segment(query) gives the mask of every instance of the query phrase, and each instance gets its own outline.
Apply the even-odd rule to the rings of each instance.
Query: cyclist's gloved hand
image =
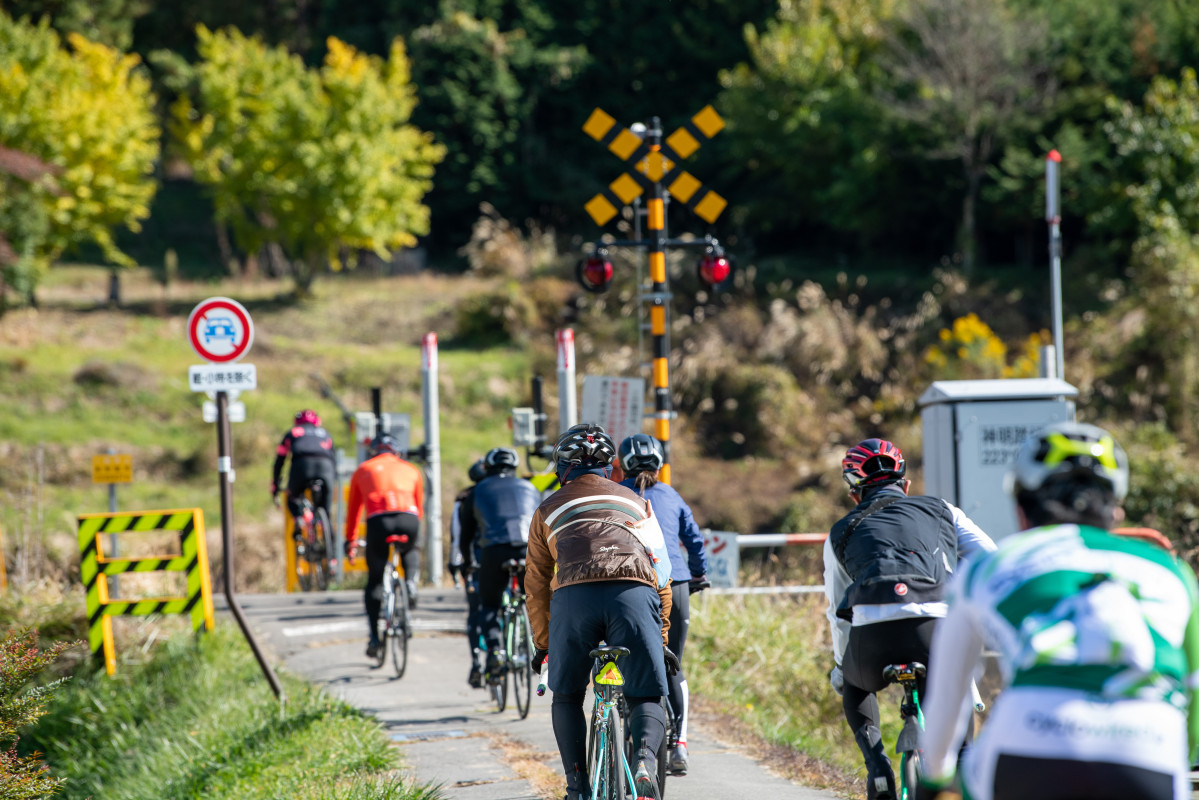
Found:
[[[829,676],[832,687],[839,697],[843,693],[844,679],[841,667],[839,665],[835,665],[832,669]]]
[[[355,559],[357,547],[357,539],[347,539],[344,543],[344,551],[348,560],[352,561]]]
[[[281,505],[278,498],[278,494],[279,490],[277,485],[273,480],[270,485],[270,492],[274,506],[277,508]]]
[[[548,650],[539,648],[535,650],[532,663],[534,671],[539,673],[542,665],[548,657]]]
[[[676,675],[681,671],[681,663],[677,655],[668,647],[663,645],[665,665],[667,674],[671,676]]]
[[[689,581],[688,586],[689,590],[689,594],[694,594],[703,590],[711,587],[711,583],[704,574],[700,576],[692,576]]]

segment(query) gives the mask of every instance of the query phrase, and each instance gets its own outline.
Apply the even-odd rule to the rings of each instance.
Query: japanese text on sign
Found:
[[[256,388],[256,369],[254,365],[237,363],[228,365],[194,365],[189,368],[189,386],[192,391],[211,391],[248,390]]]
[[[94,483],[132,483],[132,456],[128,454],[120,454],[118,455],[96,455],[92,457],[92,478]]]
[[[616,443],[631,435],[641,433],[644,404],[644,381],[639,378],[628,378],[597,376],[584,376],[582,415],[585,420],[597,422],[602,425]]]
[[[1013,462],[1021,444],[1039,426],[1020,424],[981,425],[979,444],[980,462],[981,466],[1003,466]]]

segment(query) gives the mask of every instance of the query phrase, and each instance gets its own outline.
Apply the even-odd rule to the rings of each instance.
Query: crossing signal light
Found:
[[[701,281],[710,288],[716,288],[721,286],[729,280],[732,270],[731,265],[721,249],[710,247],[700,259],[697,266],[698,275]]]
[[[582,287],[588,291],[598,293],[606,291],[612,281],[613,273],[613,267],[603,250],[597,250],[578,263],[576,271],[577,278]]]

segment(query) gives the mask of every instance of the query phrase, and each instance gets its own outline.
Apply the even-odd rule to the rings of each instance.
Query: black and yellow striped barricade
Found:
[[[202,509],[189,509],[87,514],[78,516],[78,538],[81,555],[81,575],[86,594],[90,649],[95,659],[102,657],[109,675],[115,673],[115,651],[111,619],[112,615],[189,614],[194,631],[214,629],[214,612]],[[167,596],[135,599],[109,599],[107,576],[155,571],[186,572],[187,594],[182,597]],[[181,555],[106,558],[103,551],[102,534],[178,532]]]

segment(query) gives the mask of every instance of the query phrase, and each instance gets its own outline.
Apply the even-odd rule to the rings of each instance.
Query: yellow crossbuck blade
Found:
[[[619,127],[614,118],[599,108],[594,109],[583,127],[584,132],[605,146],[622,160],[635,162],[634,171],[623,173],[606,188],[585,203],[585,209],[597,224],[604,225],[617,214],[619,205],[627,205],[661,181],[670,194],[707,222],[712,223],[725,209],[727,201],[714,191],[705,189],[700,181],[677,165],[699,149],[703,140],[712,139],[724,126],[724,121],[709,104],[664,140],[656,150],[627,128]]]

